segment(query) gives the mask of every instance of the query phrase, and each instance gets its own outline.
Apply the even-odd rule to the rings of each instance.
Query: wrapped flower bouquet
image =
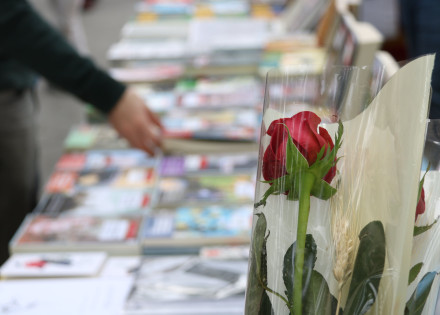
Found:
[[[416,207],[422,196],[421,184],[429,182],[429,191],[435,191],[436,179],[429,173],[421,180],[421,167],[429,101],[430,79],[434,56],[425,56],[410,63],[401,69],[377,92],[372,93],[364,72],[370,69],[348,68],[331,68],[318,77],[306,75],[293,77],[280,73],[268,73],[266,85],[263,121],[260,142],[260,159],[255,201],[254,220],[245,311],[246,315],[259,314],[332,314],[418,314],[435,307],[438,260],[432,258],[427,265],[418,263],[432,256],[433,251],[438,252],[439,242],[432,242],[438,233],[435,224],[435,214],[415,224]],[[424,238],[423,245],[431,244],[427,255],[426,249],[417,251],[420,236]],[[421,235],[414,236],[416,230],[423,231]]]

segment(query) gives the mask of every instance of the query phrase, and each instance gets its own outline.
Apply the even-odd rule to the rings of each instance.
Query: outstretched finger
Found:
[[[159,127],[161,129],[163,129],[164,128],[158,115],[153,112],[150,110],[148,110],[148,112],[149,116],[153,123]]]
[[[157,126],[151,124],[151,123],[152,122],[147,120],[146,123],[142,124],[139,129],[139,140],[142,144],[144,146],[148,147],[148,152],[152,151],[154,152],[156,147],[160,147],[162,146],[162,142],[161,131]]]
[[[148,153],[150,156],[154,156],[155,154],[155,147],[149,140],[144,138],[145,137],[139,137],[134,141],[133,146]]]

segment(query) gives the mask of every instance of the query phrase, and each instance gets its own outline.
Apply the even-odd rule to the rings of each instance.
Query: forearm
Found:
[[[78,97],[105,112],[110,112],[124,92],[125,87],[111,78],[104,72],[96,67],[93,62],[78,55],[74,49],[67,43],[65,39],[40,17],[26,1],[20,0],[0,0],[0,48],[12,58],[17,60]]]

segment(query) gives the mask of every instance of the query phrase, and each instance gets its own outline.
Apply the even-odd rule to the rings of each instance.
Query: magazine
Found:
[[[170,256],[146,257],[142,263],[132,289],[126,301],[125,310],[126,314],[167,314],[171,315],[190,314],[210,314],[223,315],[242,314],[244,307],[244,291],[246,286],[247,270],[247,260],[211,260],[188,256]]]
[[[66,153],[61,156],[57,162],[55,166],[55,169],[77,171],[85,168],[87,158],[85,153]]]
[[[85,216],[77,217],[51,217],[43,215],[34,215],[30,214],[26,218],[14,236],[10,243],[10,251],[13,253],[36,252],[83,251],[104,251],[113,255],[118,255],[139,254],[138,232],[141,221],[141,217],[117,217],[109,218]]]
[[[81,151],[93,149],[125,149],[129,148],[129,143],[125,139],[121,138],[118,134],[110,125],[104,124],[96,124],[92,125],[86,124],[82,124],[73,127],[69,132],[64,142],[64,147],[66,151]]]
[[[124,150],[90,150],[83,152],[79,152],[65,153],[60,157],[55,166],[55,170],[71,171],[90,170],[98,170],[106,168],[111,168],[122,169],[136,167],[156,167],[159,160],[158,158],[150,157],[146,152],[135,149],[126,149]]]
[[[109,168],[113,167],[123,169],[134,167],[155,167],[158,162],[158,158],[151,157],[145,152],[140,150],[134,149],[125,149],[123,150],[91,150],[87,151],[86,156],[86,162],[84,168],[89,169],[96,169]]]
[[[165,128],[165,136],[169,138],[198,139],[212,140],[243,141],[256,141],[260,125],[260,116],[256,109],[246,108],[239,109],[205,109],[189,110],[179,109],[165,114],[162,118],[162,122]]]
[[[137,21],[130,21],[124,24],[121,31],[121,37],[124,39],[140,39],[144,40],[149,39],[160,39],[167,38],[182,39],[186,39],[188,34],[190,21],[185,19],[173,20],[156,20],[154,19],[147,22]]]
[[[147,189],[124,189],[104,187],[90,187],[86,189],[77,189],[70,193],[51,193],[43,195],[34,211],[36,213],[52,216],[79,216],[83,215],[104,216],[108,216],[143,213],[149,211],[150,207],[155,201],[155,191]]]
[[[162,114],[166,112],[174,109],[177,105],[177,97],[175,91],[147,91],[139,87],[135,87],[136,91],[140,97],[142,97],[150,109],[155,113]]]
[[[197,154],[223,154],[226,152],[242,153],[253,152],[258,152],[258,141],[218,141],[197,139],[169,138],[164,138],[164,153],[172,155]]]
[[[107,59],[111,61],[120,60],[150,60],[159,61],[182,60],[186,58],[187,50],[186,43],[182,40],[141,41],[130,41],[125,40],[112,44],[107,53]]]
[[[76,172],[59,170],[55,171],[50,177],[46,185],[45,190],[46,193],[72,193],[76,190],[99,186],[104,187],[125,189],[134,188],[153,189],[157,179],[155,167],[132,167],[123,169],[119,169],[112,167],[107,168],[93,169],[84,169]]]
[[[116,80],[128,83],[153,82],[169,81],[173,81],[177,80],[183,76],[184,72],[184,66],[180,64],[176,63],[172,63],[168,64],[148,65],[133,67],[127,67],[111,68],[108,73]]]
[[[286,52],[278,52],[268,51],[264,53],[259,66],[259,73],[261,77],[265,77],[269,70],[276,68],[286,74],[302,76],[305,72],[309,75],[318,75],[322,73],[326,58],[326,51],[322,48],[318,48],[303,48],[298,50]]]
[[[237,206],[210,205],[208,206],[195,206],[179,207],[175,209],[158,209],[146,216],[144,219],[140,234],[140,238],[142,247],[142,252],[146,254],[155,253],[159,251],[173,253],[181,247],[183,252],[185,247],[191,249],[212,245],[238,245],[249,244],[252,225],[253,208],[251,205]]]
[[[231,204],[242,203],[252,204],[254,198],[255,188],[255,175],[242,174],[240,175],[216,175],[177,177],[165,177],[160,179],[158,193],[158,205],[162,206],[188,204],[214,203],[218,202]]]
[[[248,173],[252,174],[256,172],[258,161],[258,157],[257,152],[250,152],[252,153],[234,154],[213,154],[207,155],[197,154],[193,154],[177,156],[164,156],[161,160],[158,171],[161,176],[185,176],[201,174],[223,174]]]
[[[263,98],[262,93],[263,91],[261,82],[255,76],[228,76],[223,78],[213,78],[213,77],[197,79],[190,79],[180,80],[176,86],[176,93],[178,96],[177,106],[184,108],[206,108],[249,107],[257,107]]]

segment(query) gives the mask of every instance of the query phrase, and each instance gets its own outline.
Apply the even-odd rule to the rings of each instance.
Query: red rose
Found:
[[[425,197],[424,188],[422,187],[420,198],[419,197],[418,203],[416,209],[416,216],[415,220],[417,220],[418,216],[424,213],[425,211]]]
[[[268,128],[267,133],[271,138],[269,145],[266,150],[263,157],[262,173],[265,180],[271,180],[287,174],[285,166],[286,148],[288,137],[286,126],[289,131],[295,145],[308,162],[310,167],[316,161],[317,155],[320,152],[321,148],[325,146],[328,154],[334,147],[332,139],[326,129],[319,127],[321,120],[314,112],[305,111],[288,118],[279,119],[272,122]],[[330,170],[323,178],[326,182],[330,183],[336,173],[336,165],[330,169]]]

